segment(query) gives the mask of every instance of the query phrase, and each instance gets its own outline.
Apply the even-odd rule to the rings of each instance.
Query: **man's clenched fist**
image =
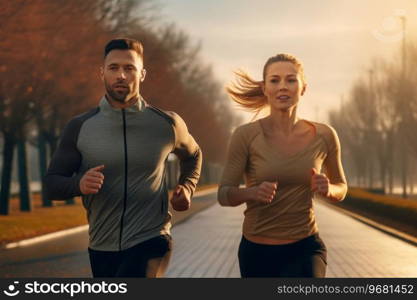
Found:
[[[173,192],[172,196],[170,200],[172,206],[174,210],[179,211],[184,211],[189,209],[191,204],[190,195],[188,191],[185,187],[181,185],[177,185]]]
[[[88,170],[82,177],[79,184],[80,186],[80,190],[83,195],[92,194],[97,194],[101,188],[104,181],[104,176],[102,172],[103,168],[104,170],[104,165],[100,165],[100,166],[95,167]]]

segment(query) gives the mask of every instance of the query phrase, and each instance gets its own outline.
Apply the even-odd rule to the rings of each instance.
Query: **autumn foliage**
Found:
[[[118,37],[132,37],[140,40],[144,46],[144,63],[147,70],[147,77],[141,90],[145,99],[152,104],[162,109],[175,111],[185,119],[191,132],[202,148],[206,162],[222,162],[231,129],[238,121],[229,108],[227,99],[222,88],[213,76],[210,66],[200,62],[198,43],[189,40],[186,34],[172,25],[162,24],[158,17],[158,11],[151,0],[75,0],[67,1],[45,0],[14,0],[0,2],[0,138],[3,142],[2,187],[0,197],[0,209],[3,213],[8,198],[13,158],[15,146],[24,144],[28,141],[38,146],[41,160],[40,173],[44,174],[48,158],[56,147],[60,132],[70,118],[96,105],[105,90],[98,74],[103,61],[103,48],[108,40]],[[26,164],[24,157],[19,157],[19,164]]]

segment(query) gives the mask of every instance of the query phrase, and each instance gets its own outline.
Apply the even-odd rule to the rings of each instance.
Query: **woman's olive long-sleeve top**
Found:
[[[334,129],[328,125],[307,121],[315,127],[316,134],[313,139],[306,147],[292,155],[286,155],[279,151],[279,147],[270,144],[264,134],[260,121],[258,121],[238,127],[233,134],[230,142],[228,156],[219,189],[218,198],[221,203],[228,203],[228,190],[232,187],[239,187],[243,175],[247,187],[252,187],[260,184],[265,181],[278,182],[277,194],[269,205],[255,201],[247,201],[243,229],[244,236],[249,239],[254,236],[286,240],[292,239],[297,240],[312,235],[318,231],[313,208],[313,202],[314,194],[311,190],[311,169],[321,170],[324,166],[324,171],[332,184],[346,183],[346,181],[341,162],[341,155],[339,139]]]

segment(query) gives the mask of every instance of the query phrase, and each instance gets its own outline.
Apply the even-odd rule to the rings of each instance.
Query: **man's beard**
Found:
[[[129,101],[131,97],[129,97],[130,95],[130,89],[128,88],[125,90],[118,92],[117,92],[113,89],[111,85],[106,82],[105,83],[105,88],[108,95],[114,100],[118,102],[123,103],[128,102],[128,99]]]

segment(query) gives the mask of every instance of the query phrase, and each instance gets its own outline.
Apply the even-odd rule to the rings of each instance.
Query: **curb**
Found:
[[[41,242],[68,235],[88,230],[89,225],[82,225],[79,226],[54,232],[35,237],[15,242],[9,243],[1,247],[0,249],[7,249],[7,250],[19,247],[27,246]],[[207,195],[216,191],[217,187],[207,189],[200,191],[194,193],[193,197],[198,197]],[[192,216],[191,214],[187,219]]]
[[[363,216],[348,210],[326,202],[325,200],[319,200],[321,204],[323,204],[327,206],[353,218],[365,224],[385,233],[399,239],[404,241],[414,246],[417,246],[417,238],[410,235],[388,226],[382,224]]]
[[[76,233],[83,231],[88,230],[88,225],[83,225],[75,227],[72,228],[54,232],[43,235],[36,237],[23,240],[17,242],[13,242],[5,245],[2,249],[10,249],[19,247],[26,246],[41,242],[71,234]]]

